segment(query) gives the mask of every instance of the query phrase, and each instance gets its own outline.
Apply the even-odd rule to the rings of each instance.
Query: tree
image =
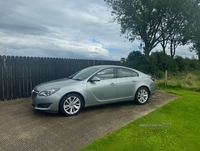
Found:
[[[187,25],[188,21],[188,16],[196,6],[197,0],[139,0],[104,0],[107,4],[109,6],[113,8],[112,15],[114,16],[114,20],[121,25],[121,33],[126,35],[127,39],[132,42],[136,39],[141,39],[144,44],[144,48],[143,46],[144,52],[146,57],[148,57],[152,49],[157,46],[157,44],[161,43],[164,49],[166,47],[166,43],[173,34],[177,34],[180,30]]]
[[[199,40],[195,41],[194,42],[192,47],[190,47],[190,50],[195,52],[197,54],[199,62],[200,60],[200,38],[199,36]]]
[[[173,0],[168,2],[170,3],[168,6],[169,8],[167,13],[169,13],[165,15],[171,17],[167,17],[167,23],[164,24],[164,27],[160,28],[162,29],[161,31],[162,37],[166,37],[168,38],[163,38],[163,42],[162,40],[161,45],[164,49],[163,50],[165,53],[165,48],[169,43],[170,53],[171,57],[174,58],[176,52],[176,48],[180,45],[185,45],[190,39],[189,37],[185,35],[191,27],[189,26],[193,24],[193,21],[197,19],[196,15],[198,14],[199,10],[199,9],[198,5],[200,1],[198,0],[189,0],[185,1],[179,0]],[[166,28],[167,29],[168,28],[169,30],[162,30]],[[169,28],[166,26],[172,26]]]
[[[126,65],[126,60],[123,56],[120,60],[120,62],[122,65]]]
[[[181,71],[185,71],[186,65],[185,61],[184,63],[184,58],[183,58],[180,56],[176,56],[175,60],[178,68],[178,71],[183,72]]]
[[[176,48],[181,44],[183,37],[183,36],[176,34],[175,34],[171,36],[169,40],[170,50],[170,54],[173,59],[174,57],[176,52]]]
[[[157,34],[158,30],[160,26],[160,21],[162,17],[162,7],[160,7],[158,2],[159,0],[150,1],[144,0],[105,0],[108,5],[112,7],[113,11],[112,10],[112,15],[116,17],[113,18],[121,25],[121,32],[122,34],[126,34],[126,38],[130,40],[130,41],[134,41],[136,39],[141,39],[144,43],[144,47],[143,47],[145,55],[148,56],[152,49],[160,42],[159,39],[160,38]]]
[[[140,70],[144,72],[147,72],[148,70],[149,61],[148,61],[144,55],[145,54],[143,54],[139,51],[132,51],[132,53],[131,51],[126,59],[125,58],[126,62],[125,65],[129,67],[134,68]]]
[[[189,36],[191,40],[191,41],[193,44],[191,48],[190,46],[190,50],[195,52],[198,56],[198,60],[200,61],[200,10],[199,8],[197,15],[196,13],[196,18],[195,16],[194,23],[193,21],[191,27],[190,25],[190,30],[188,31],[190,36]],[[199,7],[200,9],[200,5],[198,5]]]

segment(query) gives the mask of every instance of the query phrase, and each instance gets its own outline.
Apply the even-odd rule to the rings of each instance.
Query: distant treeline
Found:
[[[165,70],[167,70],[173,74],[174,73],[175,74],[179,72],[189,72],[200,69],[200,62],[197,60],[196,59],[184,58],[180,56],[176,56],[175,59],[168,55],[163,52],[153,52],[147,59],[144,54],[143,54],[139,51],[133,51],[131,52],[130,52],[127,58],[121,58],[121,61],[122,65],[136,69],[152,75],[156,77],[157,78],[163,78],[164,76]]]

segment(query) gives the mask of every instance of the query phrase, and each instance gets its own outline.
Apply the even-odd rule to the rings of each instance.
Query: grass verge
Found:
[[[182,89],[178,87],[174,88],[165,88],[166,91],[180,95],[180,97],[164,106],[135,121],[120,129],[100,139],[95,141],[88,146],[82,149],[81,151],[131,151],[129,150],[138,151],[150,151],[148,150],[157,151],[163,150],[167,151],[171,151],[175,150],[178,151],[182,151],[186,150],[195,151],[199,150],[200,146],[200,119],[199,121],[200,113],[200,93],[198,92],[191,91],[187,89]]]

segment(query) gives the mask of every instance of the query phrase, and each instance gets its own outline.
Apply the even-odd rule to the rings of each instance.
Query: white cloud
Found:
[[[110,11],[103,0],[96,1],[92,0],[66,1],[68,0],[36,0],[32,1],[18,0],[7,0],[5,1],[0,1],[0,51],[0,55],[16,55],[46,57],[77,58],[91,59],[120,60],[121,57],[127,57],[128,53],[139,46],[139,40],[131,43],[126,40],[124,36],[120,37],[120,26],[116,23],[110,23],[111,19]],[[178,54],[188,55],[193,56],[182,47],[182,51],[177,50]]]

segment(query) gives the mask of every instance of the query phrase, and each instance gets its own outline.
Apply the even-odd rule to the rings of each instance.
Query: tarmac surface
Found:
[[[52,151],[56,150],[61,151],[76,151],[89,144],[93,141],[101,137],[118,129],[158,108],[171,101],[179,96],[171,94],[158,90],[156,92],[145,105],[137,105],[132,102],[126,102],[106,105],[94,107],[87,108],[82,110],[78,115],[70,117],[65,117],[58,114],[54,114],[46,113],[34,110],[31,105],[31,101],[29,98],[25,99],[21,99],[6,101],[0,101],[0,151],[26,151],[30,150],[45,151]]]

